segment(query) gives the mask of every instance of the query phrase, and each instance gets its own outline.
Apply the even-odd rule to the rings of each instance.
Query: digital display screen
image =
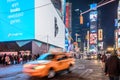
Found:
[[[97,11],[91,11],[90,14],[90,21],[92,22],[93,21],[97,21]]]
[[[1,40],[0,38],[1,43],[3,41],[10,41],[21,40],[34,39],[34,0],[28,1],[30,0],[0,0],[0,34]],[[26,3],[28,3],[29,1],[29,4],[26,5]]]
[[[90,5],[90,9],[96,9],[97,8],[97,4],[95,3]]]
[[[92,33],[97,32],[97,23],[98,22],[94,21],[90,23],[90,32],[94,32]]]
[[[97,44],[97,34],[95,33],[90,33],[90,44]]]

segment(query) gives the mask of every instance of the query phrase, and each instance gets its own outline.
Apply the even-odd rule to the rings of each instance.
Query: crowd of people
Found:
[[[29,61],[36,60],[39,56],[39,54],[34,55],[28,54],[30,55],[26,54],[21,54],[17,55],[11,54],[7,55],[9,54],[3,54],[1,55],[0,56],[0,64],[6,65],[15,64],[23,64]]]

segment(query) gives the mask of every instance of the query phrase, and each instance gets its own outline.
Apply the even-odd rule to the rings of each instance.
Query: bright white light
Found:
[[[44,65],[40,65],[42,66],[37,66],[33,68],[35,69],[41,69],[47,67]]]

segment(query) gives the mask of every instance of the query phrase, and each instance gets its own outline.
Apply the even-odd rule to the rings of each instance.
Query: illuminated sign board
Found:
[[[100,29],[98,31],[98,40],[101,40],[99,41],[103,40],[103,31],[104,30]]]
[[[57,46],[63,48],[65,47],[65,26],[59,14],[56,10],[56,9],[52,3],[51,0],[0,0],[0,34],[0,38],[1,36],[0,42],[9,41],[26,40],[36,40]],[[28,3],[30,4],[27,4]]]
[[[92,33],[97,32],[97,23],[98,22],[94,21],[90,23],[90,32],[94,32]]]
[[[1,0],[0,3],[0,14],[1,12],[0,16],[1,20],[0,18],[0,37],[1,37],[0,41],[8,41],[19,40],[34,39],[34,24],[35,26],[34,19],[34,0],[28,1],[30,0]],[[26,5],[26,3],[28,3],[29,1],[29,4]]]
[[[96,10],[97,9],[97,5],[98,4],[94,3],[90,5],[90,9]]]
[[[99,42],[98,45],[100,50],[104,49],[103,48],[103,42]]]
[[[66,22],[65,20],[66,23],[65,24],[68,29],[70,26],[70,11],[69,13],[70,9],[70,6],[68,2],[66,5]]]
[[[90,21],[92,22],[93,21],[97,21],[97,11],[91,11],[90,14]]]
[[[96,52],[97,50],[97,49],[96,45],[90,45],[90,52]]]
[[[89,31],[87,31],[87,35],[86,38],[89,42]]]
[[[97,44],[97,34],[95,33],[90,33],[90,44]]]
[[[118,38],[118,48],[120,48],[120,38]]]

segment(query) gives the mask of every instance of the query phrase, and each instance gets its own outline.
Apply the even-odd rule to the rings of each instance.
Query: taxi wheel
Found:
[[[55,75],[56,74],[54,70],[50,70],[48,74],[48,78],[53,78]]]
[[[73,69],[73,67],[74,66],[70,65],[67,71],[69,72],[67,73],[71,73]]]

